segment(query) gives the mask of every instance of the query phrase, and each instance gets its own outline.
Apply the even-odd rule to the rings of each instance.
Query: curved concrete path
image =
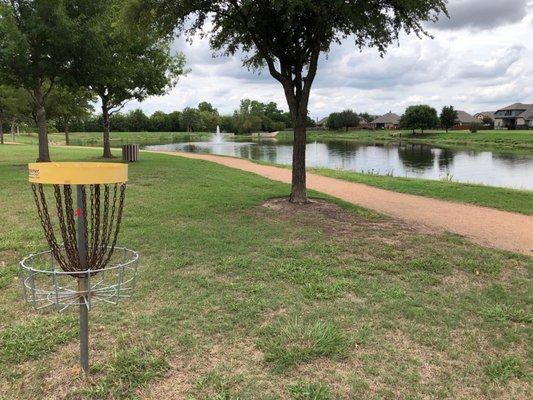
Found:
[[[357,205],[383,213],[433,230],[453,232],[467,237],[481,245],[517,252],[528,255],[533,255],[533,217],[479,206],[451,202],[385,190],[361,184],[307,173],[307,187]],[[260,175],[269,179],[287,183],[291,183],[291,171],[288,169],[257,164],[245,159],[180,152],[163,152],[166,154],[193,159],[205,160]]]

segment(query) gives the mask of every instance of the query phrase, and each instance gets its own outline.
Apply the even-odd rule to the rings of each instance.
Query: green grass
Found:
[[[447,181],[438,181],[422,179],[385,176],[330,169],[309,169],[309,171],[317,174],[372,186],[393,191],[445,200],[474,204],[533,216],[533,191],[518,190],[471,184],[466,184]]]
[[[262,206],[269,199],[287,195],[289,186],[205,161],[143,153],[140,162],[131,165],[120,243],[141,252],[141,267],[135,296],[117,306],[98,305],[90,312],[91,378],[85,381],[77,377],[78,348],[75,309],[61,317],[51,312],[36,312],[22,302],[17,276],[19,259],[46,246],[28,185],[26,163],[35,160],[36,146],[0,146],[0,397],[8,399],[64,398],[121,399],[154,398],[241,400],[249,399],[408,398],[527,398],[533,387],[530,369],[533,261],[530,257],[478,247],[453,234],[433,235],[359,208],[325,202],[305,207],[275,209]],[[53,160],[95,160],[101,154],[99,149],[51,148]]]
[[[414,134],[410,131],[403,130],[397,131],[388,131],[384,130],[376,131],[367,131],[369,130],[343,132],[344,131],[314,131],[310,130],[307,137],[311,140],[351,140],[364,143],[385,142],[405,142],[430,144],[443,147],[455,147],[484,148],[529,151],[533,150],[533,130],[512,131],[502,130],[483,130],[476,133],[470,133],[468,130],[464,131],[429,131],[422,134],[418,132]],[[281,137],[292,138],[292,133],[283,133]]]
[[[288,389],[292,400],[332,400],[333,398],[327,386],[323,385],[319,383],[305,383],[292,386]]]
[[[111,132],[110,137],[111,147],[119,147],[124,144],[131,144],[150,145],[170,143],[175,143],[181,141],[193,140],[194,141],[209,138],[213,134],[206,132],[196,132],[192,133],[182,132]],[[70,134],[70,145],[79,146],[100,147],[102,144],[102,132],[74,132]],[[15,141],[19,143],[28,144],[38,144],[38,137],[36,133],[28,133],[17,135]],[[55,144],[65,144],[65,135],[62,133],[49,133],[49,142]],[[11,142],[11,135],[6,135],[6,140]]]
[[[290,321],[280,321],[278,326],[270,326],[263,334],[265,338],[261,346],[265,355],[265,360],[273,365],[277,370],[284,370],[288,367],[317,358],[324,357],[330,357],[335,358],[345,356],[348,347],[348,343],[342,332],[334,325],[330,323],[318,321],[313,323],[305,322],[298,319]]]

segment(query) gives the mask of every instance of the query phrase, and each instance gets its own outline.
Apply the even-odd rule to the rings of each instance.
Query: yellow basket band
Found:
[[[128,181],[128,165],[119,163],[76,162],[48,162],[46,163],[32,163],[28,164],[29,172],[29,181],[33,183],[48,184],[71,185],[108,184],[113,183],[122,183]]]

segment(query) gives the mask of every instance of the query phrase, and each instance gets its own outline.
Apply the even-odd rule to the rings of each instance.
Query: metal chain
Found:
[[[104,185],[103,205],[101,201],[101,185],[89,185],[89,199],[87,199],[86,186],[81,187],[82,196],[81,200],[85,215],[78,215],[79,218],[85,218],[85,229],[83,234],[88,242],[87,265],[81,265],[81,261],[78,253],[76,228],[71,185],[63,185],[63,197],[59,185],[54,185],[54,191],[59,229],[63,242],[62,246],[58,244],[48,209],[45,193],[41,184],[32,184],[32,189],[37,210],[47,241],[54,257],[62,269],[67,272],[82,271],[88,269],[101,269],[109,263],[115,248],[121,225],[125,196],[126,183],[121,184],[114,184],[112,196],[111,195],[110,185]],[[60,250],[64,247],[64,253]]]

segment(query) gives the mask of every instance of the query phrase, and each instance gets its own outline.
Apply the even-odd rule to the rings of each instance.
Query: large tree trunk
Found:
[[[292,183],[290,199],[291,203],[307,203],[308,201],[306,187],[306,124],[297,123],[294,127],[293,158],[292,175]]]
[[[291,123],[294,133],[292,168],[292,178],[290,202],[300,204],[304,204],[309,202],[307,195],[306,184],[306,136],[307,108],[309,95],[309,91],[298,92],[296,95],[292,86],[284,85],[285,93],[291,116]]]
[[[103,99],[102,104],[103,126],[103,158],[112,158],[111,150],[110,145],[110,124],[109,117],[110,119],[109,111],[107,103]]]
[[[3,125],[3,121],[0,117],[0,144],[4,144],[4,138]]]
[[[34,97],[35,117],[38,130],[39,152],[37,162],[51,162],[50,158],[48,141],[47,126],[46,114],[45,107],[45,97],[41,83],[39,82],[35,87],[33,93]]]

